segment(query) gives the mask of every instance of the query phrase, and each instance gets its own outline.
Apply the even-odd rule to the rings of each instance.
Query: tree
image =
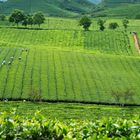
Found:
[[[135,17],[135,19],[140,19],[140,14],[137,14]]]
[[[30,100],[34,102],[39,101],[43,100],[42,99],[42,97],[40,91],[41,90],[36,89],[32,89],[29,94]]]
[[[126,19],[125,18],[122,22],[125,29],[127,29],[129,22],[130,21]]]
[[[113,90],[112,95],[114,98],[116,102],[116,103],[120,103],[120,102],[122,95],[120,92],[114,92]]]
[[[135,93],[133,90],[129,89],[128,89],[124,91],[119,91],[115,92],[115,91],[112,92],[112,96],[113,96],[116,102],[116,103],[120,103],[121,99],[125,104],[127,103],[131,103],[129,102],[134,103],[134,99]]]
[[[22,25],[26,27],[28,24],[28,20],[27,16],[25,16],[22,22]]]
[[[25,16],[22,22],[22,25],[26,27],[27,25],[31,25],[32,27],[33,23],[33,19],[31,15],[25,15]]]
[[[130,103],[128,102],[134,103],[134,99],[135,93],[133,90],[129,89],[128,89],[122,94],[123,96],[125,104],[126,103]]]
[[[79,22],[80,26],[82,26],[86,32],[87,31],[88,31],[90,26],[92,23],[89,17],[85,16],[81,18]]]
[[[0,19],[1,21],[5,21],[6,17],[5,15],[0,15]]]
[[[34,24],[38,24],[39,28],[40,26],[40,25],[44,23],[45,19],[45,16],[40,12],[36,13],[35,14],[33,17],[33,22]]]
[[[104,25],[106,21],[101,19],[99,19],[97,23],[98,24],[101,31],[104,31],[105,27]]]
[[[113,30],[119,27],[118,23],[114,22],[109,24],[109,29],[113,29]]]
[[[18,24],[22,22],[25,18],[25,15],[23,11],[19,10],[14,10],[12,14],[11,14],[9,18],[9,22],[11,22],[17,24],[18,27]]]
[[[28,15],[27,18],[28,25],[31,25],[32,27],[33,23],[33,19],[32,15]]]

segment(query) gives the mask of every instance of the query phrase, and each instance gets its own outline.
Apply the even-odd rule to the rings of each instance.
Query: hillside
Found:
[[[110,7],[114,7],[128,4],[135,4],[140,3],[140,1],[138,0],[103,0],[102,3],[104,6]]]
[[[118,103],[118,101],[114,98],[113,93],[119,92],[123,96],[123,92],[130,92],[127,90],[134,90],[133,99],[128,100],[121,96],[120,103],[134,103],[139,104],[140,99],[138,98],[140,90],[139,82],[140,72],[140,58],[138,57],[138,53],[134,46],[134,42],[132,40],[132,35],[130,38],[130,31],[138,31],[139,27],[139,22],[135,21],[130,21],[128,33],[124,31],[124,29],[120,27],[119,29],[114,31],[107,29],[103,32],[98,31],[95,26],[91,27],[89,32],[84,32],[77,24],[77,20],[67,19],[50,18],[49,22],[47,20],[42,27],[46,26],[48,30],[33,30],[6,28],[7,27],[0,28],[0,73],[1,77],[0,84],[0,99],[17,100],[32,100],[36,99],[46,101],[60,101],[87,102],[98,103],[96,102],[105,103]],[[121,20],[117,22],[121,23]]]
[[[76,17],[83,14],[90,13],[94,18],[95,16],[102,17],[123,17],[134,18],[138,15],[140,15],[140,1],[138,0],[102,0],[104,1],[98,0],[52,0],[26,0],[11,0],[5,1],[5,2],[1,0],[0,3],[0,13],[9,15],[8,14],[15,9],[19,9],[23,10],[27,13],[33,13],[37,11],[41,11],[45,13],[47,16],[72,17]]]
[[[19,9],[23,10],[27,13],[33,13],[37,11],[41,11],[45,13],[46,15],[53,16],[78,16],[76,15],[89,12],[94,8],[94,4],[86,0],[70,0],[72,1],[66,0],[47,0],[9,0],[5,2],[0,2],[0,13],[7,14],[8,14],[14,9]]]
[[[140,1],[138,0],[103,0],[101,4],[100,2],[98,9],[97,7],[95,12],[94,10],[94,14],[91,15],[95,16],[102,16],[121,17],[134,18],[138,15],[140,15]]]

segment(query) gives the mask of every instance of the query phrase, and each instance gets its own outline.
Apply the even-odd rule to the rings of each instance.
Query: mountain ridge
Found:
[[[140,14],[140,0],[103,0],[94,11],[94,14],[91,15],[95,16],[100,17],[98,16],[107,17],[105,16],[110,17],[121,17],[132,18],[136,18],[138,14],[139,16]]]
[[[88,13],[90,13],[95,6],[94,4],[87,0],[52,0],[54,1],[50,0],[9,0],[5,2],[0,2],[0,13],[4,14],[8,14],[15,9],[18,9],[23,10],[27,13],[33,13],[38,11],[42,11],[45,14],[49,16],[77,16],[81,14]]]

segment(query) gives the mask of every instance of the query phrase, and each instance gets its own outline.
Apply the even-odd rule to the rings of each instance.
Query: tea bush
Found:
[[[33,116],[34,117],[22,117],[16,114],[16,111],[13,111],[9,113],[5,112],[2,112],[0,116],[0,139],[5,140],[21,140],[25,139],[32,140],[63,140],[61,139],[67,140],[71,140],[75,139],[84,140],[111,139],[121,139],[126,140],[130,139],[132,140],[136,139],[140,139],[140,119],[139,117],[127,120],[128,119],[123,119],[119,118],[115,119],[109,118],[111,119],[103,118],[105,119],[91,121],[85,120],[84,121],[80,120],[69,120],[60,122],[57,119],[53,120],[50,119],[48,120],[37,111]]]

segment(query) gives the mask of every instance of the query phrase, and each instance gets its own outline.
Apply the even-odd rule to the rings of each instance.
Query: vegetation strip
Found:
[[[129,119],[115,118],[117,119],[108,118],[104,118],[100,120],[99,119],[92,121],[85,120],[83,121],[78,121],[71,119],[71,121],[60,121],[56,119],[55,120],[47,119],[42,115],[41,115],[39,111],[36,111],[33,116],[29,117],[25,116],[21,116],[17,114],[16,110],[14,110],[9,113],[5,112],[1,112],[0,115],[0,123],[1,121],[0,128],[1,126],[0,133],[1,133],[0,138],[3,140],[11,139],[28,140],[28,139],[33,140],[41,140],[43,139],[48,140],[52,139],[57,140],[67,140],[80,139],[91,140],[112,139],[122,139],[126,140],[130,139],[133,140],[138,139],[140,138],[139,133],[140,125],[140,121],[139,117],[132,118],[131,120]]]
[[[95,105],[93,104],[98,105],[106,105],[117,106],[115,105],[119,106],[123,106],[121,107],[126,106],[126,107],[129,106],[127,107],[132,106],[140,106],[140,104],[131,103],[133,104],[125,103],[113,103],[109,102],[111,103],[107,102],[98,102],[92,101],[94,102],[90,101],[86,101],[72,100],[66,100],[68,99],[62,100],[58,100],[60,99],[56,100],[50,99],[51,100],[47,99],[40,99],[42,100],[38,99],[34,99],[36,100],[32,99],[22,98],[23,99],[19,98],[9,98],[3,99],[5,98],[0,98],[0,101],[5,101],[3,102],[12,101],[24,101],[22,102],[27,101],[29,101],[30,103],[30,101],[34,103],[36,102],[40,102],[44,103],[42,102],[47,103],[78,103],[87,104],[91,104]]]

